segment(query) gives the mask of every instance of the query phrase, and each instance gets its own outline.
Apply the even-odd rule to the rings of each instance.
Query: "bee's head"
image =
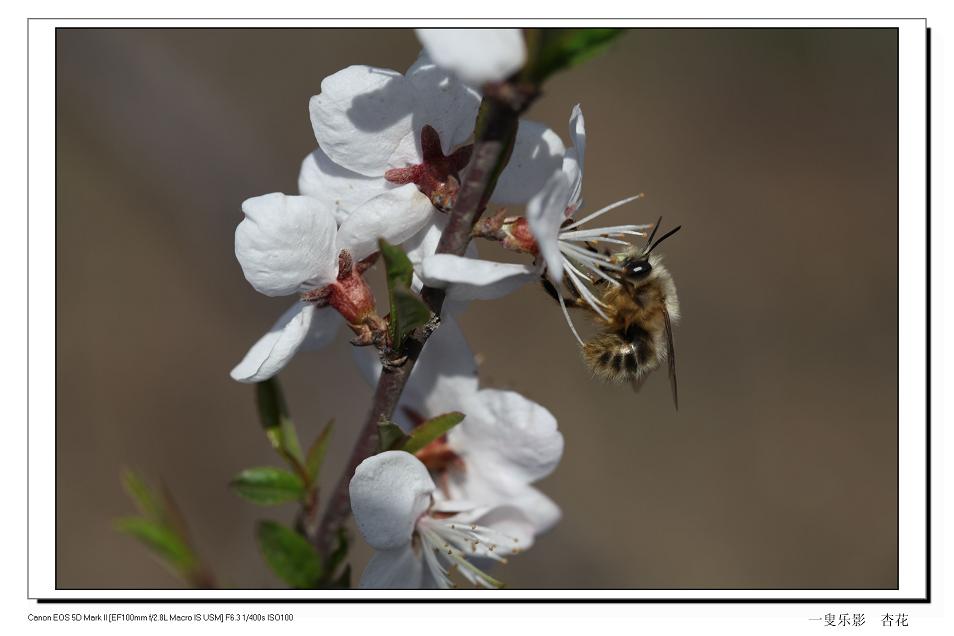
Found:
[[[635,281],[645,280],[652,273],[652,265],[649,256],[640,256],[631,258],[624,262],[623,266],[624,268],[623,275],[629,279]]]

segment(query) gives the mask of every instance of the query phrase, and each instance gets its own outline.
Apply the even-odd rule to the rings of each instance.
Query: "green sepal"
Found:
[[[379,243],[379,249],[385,263],[390,312],[388,329],[392,348],[399,349],[407,336],[416,328],[425,324],[431,317],[431,312],[425,303],[410,291],[413,275],[413,265],[401,248],[381,239]]]
[[[383,418],[378,424],[378,448],[379,452],[397,449],[402,447],[408,439],[407,435],[396,425],[392,422]]]
[[[321,557],[312,545],[300,534],[280,524],[270,521],[260,521],[257,527],[256,534],[259,546],[266,561],[271,568],[281,579],[294,588],[309,589],[317,587],[320,582],[323,571]]]
[[[290,417],[280,384],[277,378],[272,378],[256,384],[256,400],[261,424],[273,448],[291,462],[301,464],[303,459],[297,434],[293,423]]]
[[[257,467],[244,470],[234,477],[230,484],[241,496],[255,503],[262,505],[274,505],[294,501],[301,501],[306,493],[305,487],[299,476],[279,468],[271,467]]]
[[[597,55],[606,49],[612,41],[622,33],[624,29],[606,28],[580,28],[574,29],[550,28],[527,29],[526,34],[528,53],[528,62],[520,76],[524,80],[539,84],[556,72],[575,66]]]
[[[141,477],[131,470],[126,469],[121,476],[121,481],[124,488],[127,493],[134,502],[142,515],[148,519],[159,521],[165,517],[163,503],[154,493]]]
[[[334,421],[332,418],[325,426],[309,448],[306,457],[306,468],[309,484],[315,483],[323,463],[334,426]]]
[[[402,449],[410,453],[415,454],[433,441],[445,434],[464,419],[465,415],[459,412],[449,412],[430,419],[417,426],[410,434]]]

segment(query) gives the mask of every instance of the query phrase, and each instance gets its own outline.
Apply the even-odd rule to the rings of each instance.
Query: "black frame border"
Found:
[[[367,604],[422,603],[453,604],[483,603],[514,604],[681,604],[837,604],[932,603],[932,589],[931,430],[931,210],[932,206],[931,187],[932,150],[931,137],[931,29],[927,24],[927,18],[919,18],[925,22],[925,103],[926,109],[925,136],[926,171],[925,213],[926,335],[925,438],[926,442],[925,471],[926,522],[925,565],[925,597],[888,599],[868,598],[789,598],[785,599],[751,598],[518,598],[267,598],[50,598],[29,596],[29,512],[30,508],[29,495],[29,332],[29,185],[30,181],[29,154],[29,29],[31,20],[109,21],[114,20],[146,21],[150,18],[27,18],[27,152],[27,396],[27,591],[26,598],[40,604],[237,604]],[[660,591],[667,589],[690,591],[784,591],[805,590],[799,588],[634,588],[643,591]],[[253,28],[260,29],[293,28],[321,28],[313,27],[100,27],[106,29],[173,29]],[[859,27],[640,27],[661,29],[676,28],[789,28],[793,29],[812,28],[846,29]],[[898,408],[898,492],[900,496],[900,402]],[[268,20],[287,20],[287,18],[224,18],[236,22]],[[900,506],[898,512],[898,541],[897,557],[900,578]],[[900,136],[900,63],[898,73],[898,132]],[[393,18],[400,21],[425,22],[433,18]],[[762,18],[700,18],[708,20],[757,20]],[[127,588],[134,591],[152,591],[171,588]],[[577,18],[532,18],[542,22]],[[694,20],[698,18],[655,18],[651,20]],[[911,18],[851,18],[862,20],[910,19]],[[372,18],[335,18],[336,21],[364,20]],[[839,20],[844,18],[791,18],[789,19]],[[842,588],[813,588],[812,591],[835,591]],[[177,20],[222,19],[223,18],[171,18]],[[872,588],[873,592],[900,588]],[[900,188],[897,202],[900,223]],[[266,591],[260,588],[240,588],[244,590]],[[53,27],[59,29],[94,27]],[[900,146],[898,176],[900,183]],[[898,31],[898,27],[880,27]],[[409,28],[405,27],[377,27],[382,28]],[[592,18],[579,18],[591,22]],[[54,503],[54,525],[56,515]],[[92,590],[103,588],[81,588]]]

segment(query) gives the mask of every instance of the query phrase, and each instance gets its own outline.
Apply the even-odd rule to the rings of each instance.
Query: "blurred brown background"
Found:
[[[535,547],[497,573],[513,587],[891,588],[897,585],[897,299],[897,56],[894,30],[659,30],[629,31],[607,54],[553,79],[530,113],[565,137],[570,108],[580,101],[588,124],[586,207],[592,209],[642,190],[648,198],[615,212],[610,221],[681,223],[685,228],[663,249],[679,289],[684,318],[676,331],[682,409],[674,413],[664,373],[655,374],[640,394],[590,381],[557,307],[535,286],[506,299],[473,304],[461,321],[483,363],[483,384],[519,390],[554,412],[568,444],[563,463],[541,486],[564,508],[564,520]],[[233,234],[244,198],[273,191],[295,192],[300,160],[315,146],[306,106],[322,78],[352,63],[406,69],[419,50],[409,30],[59,30],[57,34],[57,585],[62,588],[174,587],[179,584],[136,543],[112,531],[110,520],[133,511],[118,482],[120,467],[131,466],[168,482],[188,516],[198,545],[224,582],[238,587],[280,587],[257,553],[251,528],[258,517],[291,520],[293,508],[259,509],[233,495],[225,484],[239,469],[276,462],[257,424],[251,387],[233,382],[227,373],[289,303],[259,295],[247,284],[233,255]],[[370,392],[353,368],[344,334],[331,350],[298,356],[283,376],[294,417],[308,440],[333,415],[339,422],[324,480],[336,477],[364,415]],[[369,552],[360,545],[355,563],[359,572]]]

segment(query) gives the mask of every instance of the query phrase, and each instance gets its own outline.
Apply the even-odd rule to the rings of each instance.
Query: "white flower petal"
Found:
[[[480,86],[486,82],[504,80],[522,67],[526,59],[526,48],[520,29],[416,29],[418,38],[431,58],[440,66],[453,72],[464,82],[474,86]]]
[[[562,513],[559,507],[548,497],[532,486],[528,486],[510,499],[510,503],[524,513],[534,526],[534,533],[538,535],[548,531],[560,520]]]
[[[426,343],[406,385],[401,405],[412,409],[425,417],[433,417],[450,411],[459,410],[468,396],[476,395],[478,387],[477,366],[472,352],[456,321],[449,316],[445,316],[438,328]]]
[[[418,272],[425,257],[435,254],[439,241],[448,221],[447,214],[433,214],[430,220],[417,234],[406,241],[403,246],[408,257]],[[469,258],[478,258],[477,244],[472,240],[468,245],[465,255]]]
[[[445,316],[438,328],[426,343],[408,381],[393,419],[405,432],[413,428],[413,422],[405,416],[404,410],[408,409],[426,418],[461,409],[463,403],[477,394],[478,386],[477,368],[474,356],[455,320],[450,316]],[[372,386],[376,385],[381,373],[381,366],[378,354],[369,347],[354,348],[353,357],[363,378]]]
[[[447,215],[441,214],[433,214],[429,222],[415,235],[406,241],[403,246],[406,254],[416,270],[419,271],[421,263],[426,257],[434,254],[444,229],[447,223]]]
[[[580,104],[576,104],[572,110],[569,125],[570,138],[573,146],[572,160],[576,162],[577,173],[571,180],[571,191],[569,207],[576,209],[582,205],[582,184],[584,172],[584,163],[586,143],[585,123]],[[566,156],[563,165],[565,172],[567,169]]]
[[[427,197],[420,193],[415,185],[407,184],[374,197],[352,212],[342,224],[338,231],[337,248],[349,250],[355,260],[361,260],[378,250],[378,240],[382,238],[393,244],[400,244],[412,237],[428,223],[436,212]]]
[[[510,161],[500,177],[491,199],[498,204],[523,205],[541,189],[553,173],[561,170],[566,149],[560,137],[553,131],[542,124],[526,120],[521,120]]]
[[[461,82],[449,72],[430,61],[423,53],[408,71],[406,77],[413,86],[418,103],[416,108],[413,126],[418,143],[421,130],[425,124],[432,126],[439,134],[445,156],[472,136],[481,99],[479,93]]]
[[[582,205],[582,172],[577,157],[575,149],[572,148],[567,150],[563,158],[562,167],[562,171],[570,184],[570,193],[564,218],[570,218]]]
[[[482,389],[471,399],[459,407],[468,416],[461,424],[450,431],[448,441],[452,448],[464,457],[468,465],[472,465],[475,473],[495,482],[503,490],[514,490],[517,485],[525,485],[543,478],[553,471],[562,457],[564,442],[562,434],[558,431],[556,419],[547,409],[515,392],[495,389]]]
[[[235,254],[247,279],[257,291],[270,296],[288,295],[310,286],[321,287],[334,281],[337,273],[337,253],[335,249],[336,224],[333,214],[317,200],[301,196],[287,196],[278,192],[245,200],[241,206],[246,217],[238,226],[235,233]]]
[[[565,212],[569,201],[571,185],[565,172],[559,171],[554,173],[541,190],[527,204],[526,217],[540,253],[547,267],[548,278],[559,287],[563,276],[563,263],[558,241],[560,227],[565,219]]]
[[[299,193],[314,198],[326,203],[333,211],[339,225],[353,211],[367,201],[393,187],[382,177],[367,177],[347,169],[335,163],[320,149],[316,149],[303,160],[298,181]]]
[[[415,553],[411,545],[407,545],[390,550],[376,551],[368,563],[360,579],[359,587],[365,589],[416,589],[422,587],[423,571],[422,561]]]
[[[425,466],[414,456],[403,451],[387,451],[366,459],[358,466],[350,483],[350,498],[355,522],[368,544],[378,550],[389,550],[409,544],[418,518],[429,507],[435,486]]]
[[[300,349],[302,351],[319,351],[333,342],[340,328],[345,322],[340,313],[332,308],[316,308],[308,334]]]
[[[321,94],[312,97],[309,106],[312,125],[319,144],[328,157],[341,166],[369,177],[382,177],[387,169],[420,161],[412,128],[414,112],[417,103],[412,85],[399,73],[392,70],[356,65],[344,69],[324,79],[321,84]]]
[[[422,49],[415,60],[405,72],[405,77],[409,77],[419,70],[426,67],[435,66],[435,64],[426,51]]]
[[[522,510],[515,506],[504,505],[496,507],[479,517],[474,522],[479,526],[483,526],[499,532],[510,540],[506,546],[500,546],[496,549],[501,550],[502,555],[506,555],[508,550],[524,551],[533,545],[535,530],[533,523]]]
[[[502,263],[477,259],[472,259],[449,254],[434,254],[424,259],[420,269],[420,275],[425,284],[447,290],[447,297],[456,300],[485,300],[499,298],[536,279],[537,275],[533,267],[525,265]]]
[[[342,321],[335,310],[324,308],[319,310],[311,303],[296,302],[290,309],[286,311],[267,333],[254,344],[243,359],[231,372],[231,377],[240,382],[251,383],[264,381],[279,372],[299,350],[316,350],[328,344],[334,337]]]

